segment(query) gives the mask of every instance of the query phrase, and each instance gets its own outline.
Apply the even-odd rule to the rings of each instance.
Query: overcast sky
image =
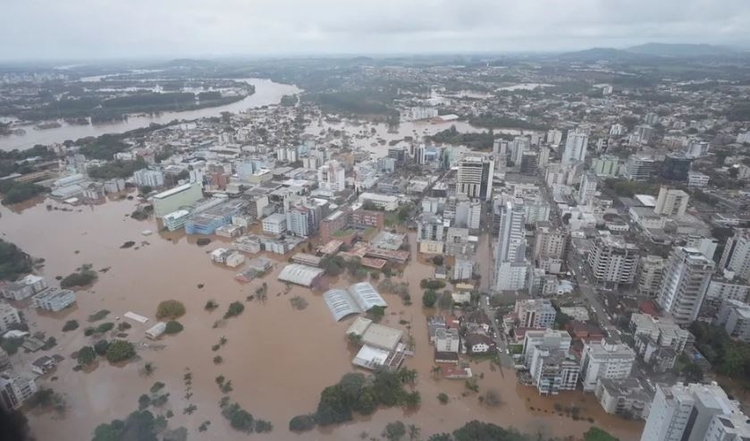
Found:
[[[212,0],[0,0],[0,60],[250,55],[347,54],[550,51],[580,49],[591,47],[625,47],[650,41],[724,44],[750,46],[750,0]]]

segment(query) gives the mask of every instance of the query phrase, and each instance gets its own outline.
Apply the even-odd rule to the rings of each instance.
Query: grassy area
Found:
[[[356,232],[356,230],[348,229],[344,229],[338,231],[333,234],[333,237],[346,237]]]

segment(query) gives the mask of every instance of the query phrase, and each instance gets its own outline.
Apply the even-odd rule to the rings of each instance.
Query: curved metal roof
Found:
[[[349,287],[349,292],[354,300],[355,300],[362,311],[369,311],[373,306],[388,307],[385,301],[381,296],[369,282],[360,282]]]
[[[356,314],[362,312],[356,303],[345,289],[331,289],[324,294],[324,299],[335,320],[338,321],[352,314]]]
[[[317,268],[313,268],[305,265],[295,264],[290,264],[281,270],[278,276],[279,280],[285,281],[308,287],[312,285],[316,278],[322,274],[324,270]]]

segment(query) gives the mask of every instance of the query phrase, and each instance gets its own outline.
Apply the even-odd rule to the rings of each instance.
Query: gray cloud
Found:
[[[595,46],[624,46],[651,41],[731,44],[740,45],[750,41],[750,0],[408,0],[224,0],[217,2],[204,0],[0,0],[0,59],[37,59],[251,55],[484,51],[544,51],[577,49]]]

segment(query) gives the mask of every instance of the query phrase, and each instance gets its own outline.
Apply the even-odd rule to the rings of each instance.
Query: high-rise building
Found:
[[[705,296],[715,266],[713,261],[707,258],[697,249],[683,247],[675,247],[672,252],[665,266],[661,287],[657,302],[666,312],[671,314],[677,324],[684,325],[690,324],[696,319]]]
[[[746,280],[750,279],[750,230],[746,229],[737,229],[733,237],[727,240],[720,262],[720,267],[725,268],[734,272],[736,276],[740,277]]]
[[[524,328],[552,328],[556,317],[556,311],[549,299],[525,299],[515,301],[514,313],[518,321],[518,326]]]
[[[615,236],[607,235],[598,237],[595,241],[592,249],[588,257],[588,263],[592,269],[596,282],[608,286],[615,287],[622,284],[625,285],[634,283],[639,257],[639,248],[634,244],[626,242],[624,238],[620,236]]]
[[[9,330],[9,328],[15,324],[20,324],[21,320],[17,310],[9,304],[5,303],[0,303],[0,333],[4,333]]]
[[[158,170],[141,169],[134,172],[133,177],[135,184],[140,187],[144,186],[148,186],[154,188],[160,187],[164,186],[164,176],[162,172]]]
[[[563,151],[562,162],[564,164],[578,161],[583,162],[585,159],[588,141],[588,135],[582,132],[569,130],[567,135],[564,152]]]
[[[591,168],[598,176],[609,176],[613,177],[619,174],[620,159],[616,156],[604,155],[598,158],[593,158]]]
[[[548,223],[544,225],[538,225],[537,227],[533,252],[533,259],[551,258],[565,260],[569,242],[569,234],[563,229],[554,228]]]
[[[728,299],[723,301],[712,324],[723,327],[729,336],[745,342],[750,342],[750,305],[740,301]]]
[[[520,173],[527,175],[533,175],[537,173],[539,158],[538,152],[526,151],[522,153],[520,165]]]
[[[339,162],[335,160],[329,160],[318,169],[318,184],[321,189],[332,191],[343,191],[346,185],[345,170]]]
[[[635,181],[648,181],[658,174],[659,170],[660,162],[653,158],[644,156],[631,155],[626,162],[626,178]]]
[[[531,360],[529,364],[529,373],[532,379],[532,383],[536,386],[540,395],[557,395],[560,391],[569,390],[575,390],[579,377],[579,367],[574,356],[567,351],[556,347],[549,347],[541,345],[533,348],[530,355]]]
[[[555,146],[561,144],[563,136],[563,132],[560,130],[554,129],[550,129],[552,130],[548,130],[547,134],[546,139],[547,144]]]
[[[511,159],[516,167],[521,165],[523,153],[529,150],[531,145],[529,137],[524,136],[516,136],[510,145],[511,149]]]
[[[649,255],[640,258],[638,281],[638,292],[642,295],[651,297],[655,297],[659,293],[661,285],[663,273],[666,261],[662,257],[655,255]]]
[[[660,189],[656,204],[654,211],[658,214],[668,216],[683,216],[687,209],[689,199],[689,195],[682,190],[676,189],[670,189],[664,186],[663,185]]]
[[[672,181],[686,182],[688,179],[688,174],[690,171],[692,162],[692,158],[687,157],[683,154],[672,154],[667,155],[662,165],[661,175],[664,179]]]
[[[621,379],[629,377],[636,357],[635,352],[629,347],[620,343],[605,340],[585,343],[582,353],[581,360],[581,380],[584,391],[591,391],[595,390],[598,379]]]
[[[597,183],[598,179],[596,173],[590,170],[584,175],[580,184],[579,191],[577,197],[577,201],[579,205],[587,205],[594,200],[597,188]]]
[[[494,174],[494,156],[476,153],[468,153],[459,161],[456,184],[456,193],[466,195],[472,198],[478,198],[482,200],[487,200],[491,199]]]
[[[37,388],[34,375],[12,371],[7,371],[0,374],[0,407],[10,410],[19,408],[23,403],[27,399],[37,392]]]
[[[286,230],[291,234],[300,237],[309,237],[317,232],[321,221],[322,213],[321,209],[313,203],[311,204],[303,203],[291,207],[286,213]]]
[[[522,353],[522,359],[525,365],[530,366],[533,351],[537,347],[555,348],[566,352],[570,350],[572,339],[568,331],[547,329],[545,330],[528,330],[524,335],[524,339]]]
[[[722,438],[712,438],[706,437],[711,427],[711,433],[717,434],[716,427],[712,423],[716,417],[729,417],[733,415],[742,415],[739,403],[729,398],[722,388],[715,383],[709,384],[687,384],[678,383],[673,386],[657,384],[654,399],[640,441],[717,441]],[[728,423],[726,427],[731,429],[732,423]],[[720,421],[722,425],[726,424]]]
[[[495,290],[513,290],[522,289],[526,284],[526,277],[528,266],[525,260],[526,239],[525,234],[525,212],[522,199],[508,200],[501,208],[499,232],[495,256]]]
[[[686,157],[691,158],[696,158],[705,156],[708,154],[710,146],[708,142],[695,139],[692,139],[688,144],[685,154]]]

